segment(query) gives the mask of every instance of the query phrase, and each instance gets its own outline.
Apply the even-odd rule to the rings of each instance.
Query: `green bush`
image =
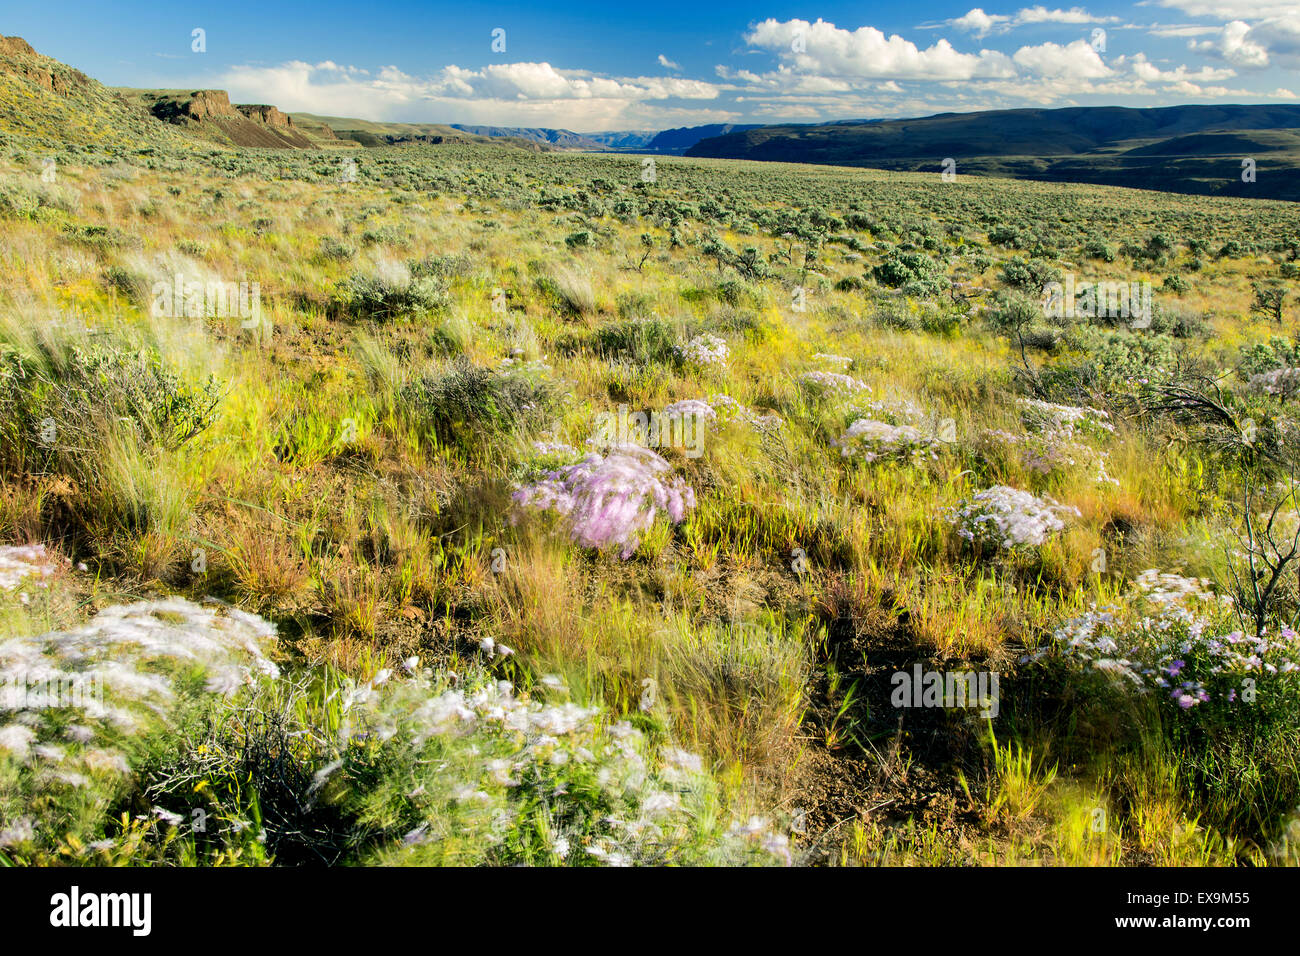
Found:
[[[946,283],[943,269],[937,261],[924,253],[912,252],[893,252],[879,265],[873,268],[874,278],[883,285],[893,288],[902,288],[906,294],[920,296],[936,296],[942,291]]]
[[[1101,239],[1091,239],[1083,246],[1083,254],[1089,258],[1096,259],[1109,263],[1114,263],[1116,256],[1115,247]]]
[[[357,247],[343,238],[327,237],[320,238],[319,247],[319,254],[324,259],[333,261],[344,262],[352,260],[357,254]]]
[[[1049,283],[1062,281],[1063,275],[1060,270],[1045,260],[1037,259],[1026,260],[1017,256],[1005,262],[1000,274],[1000,279],[1010,287],[1037,294]]]
[[[669,361],[681,333],[676,325],[659,318],[645,319],[636,319],[608,324],[596,330],[593,337],[596,350],[606,358],[629,358],[641,364]]]
[[[450,299],[446,286],[440,279],[430,276],[414,278],[407,273],[395,275],[354,274],[342,282],[335,300],[336,307],[355,317],[382,320],[440,312],[448,307]]]
[[[462,359],[446,369],[427,375],[404,387],[401,394],[403,404],[416,423],[443,444],[455,444],[472,453],[480,450],[484,437],[519,433],[531,430],[544,420],[544,414],[554,402],[553,389],[533,376],[521,372],[503,373],[471,364]]]

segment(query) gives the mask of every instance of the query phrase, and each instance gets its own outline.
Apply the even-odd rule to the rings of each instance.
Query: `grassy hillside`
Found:
[[[79,71],[38,53],[18,37],[0,37],[0,132],[18,145],[55,151],[69,145],[101,145],[124,146],[136,144],[182,146],[187,140],[179,133],[164,129],[147,111]]]
[[[51,160],[72,148],[87,146],[132,146],[145,151],[156,148],[205,149],[214,146],[268,148],[321,148],[341,145],[330,130],[322,126],[294,127],[290,119],[270,105],[232,106],[223,91],[112,89],[64,64],[36,52],[21,38],[0,36],[0,133],[17,145],[45,150]]]
[[[1294,474],[1300,233],[1289,204],[867,170],[661,158],[649,183],[638,159],[466,145],[382,147],[361,152],[157,149],[141,158],[130,146],[81,151],[45,182],[37,149],[0,159],[0,634],[5,678],[35,672],[102,682],[103,703],[0,717],[0,859],[22,863],[534,863],[1293,864],[1300,758]],[[1133,315],[1079,309],[1073,291],[1090,281],[1151,283],[1151,310]],[[983,700],[898,695],[912,673],[982,676]],[[1068,313],[1042,298],[1050,282],[1070,283]]]

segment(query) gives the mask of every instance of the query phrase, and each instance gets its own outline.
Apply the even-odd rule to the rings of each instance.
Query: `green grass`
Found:
[[[631,160],[455,144],[364,150],[355,183],[341,183],[334,153],[103,148],[60,166],[57,196],[40,185],[34,153],[0,163],[0,370],[0,545],[42,542],[71,560],[47,584],[0,592],[5,634],[24,638],[78,625],[105,607],[155,595],[213,596],[275,623],[280,679],[260,677],[219,699],[193,674],[176,675],[186,692],[121,746],[131,772],[77,789],[50,784],[38,757],[0,757],[0,832],[35,813],[35,835],[0,847],[7,860],[106,863],[722,863],[1247,864],[1288,860],[1295,767],[1294,685],[1279,684],[1267,722],[1212,725],[1142,705],[1083,670],[1021,663],[1067,620],[1118,599],[1147,567],[1206,577],[1224,594],[1233,586],[1221,545],[1233,539],[1245,476],[1256,498],[1286,471],[1293,402],[1249,387],[1250,376],[1293,364],[1294,294],[1279,325],[1252,311],[1252,282],[1281,281],[1300,244],[1285,204],[970,179],[958,191],[916,174],[662,158],[654,185]],[[656,448],[696,498],[681,524],[658,515],[629,558],[573,544],[563,516],[517,512],[511,493],[587,451],[599,414],[722,395],[745,407],[708,425],[701,456]],[[1018,313],[988,309],[1027,272],[1156,285],[1153,327],[1045,317],[1031,287]],[[480,721],[463,735],[432,733],[428,701],[501,681],[535,706],[599,708],[584,725],[533,751],[540,735]],[[949,509],[998,484],[1079,509],[1038,545],[979,546],[958,536]],[[887,677],[921,662],[927,670],[997,670],[1004,698],[995,720],[891,708]],[[179,273],[198,281],[259,282],[262,315],[151,316],[152,288]],[[1255,422],[1260,440],[1247,451],[1223,423],[1153,412],[1153,383],[1201,387],[1200,375],[1218,379],[1230,418]],[[844,455],[841,438],[864,417],[938,436],[932,455]],[[1079,430],[1065,452],[1018,399],[1097,407],[1114,429]],[[688,364],[676,350],[700,334],[725,340],[726,364]],[[808,384],[808,373],[846,374],[871,389],[848,392]],[[524,753],[520,781],[503,783],[486,763]],[[1289,620],[1300,595],[1284,588],[1269,613]],[[171,821],[198,808],[215,824],[204,833]],[[678,775],[676,747],[700,758]],[[342,702],[390,671],[344,713]],[[1093,256],[1103,237],[1115,261]]]

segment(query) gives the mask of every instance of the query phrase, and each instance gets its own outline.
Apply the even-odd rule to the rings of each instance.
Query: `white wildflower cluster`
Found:
[[[873,462],[881,459],[914,460],[937,457],[941,443],[937,421],[918,404],[909,398],[895,396],[868,401],[863,405],[851,405],[849,411],[856,418],[844,434],[832,445],[840,448],[844,457],[857,457],[867,462]]]
[[[1267,372],[1255,374],[1248,380],[1247,387],[1250,391],[1274,396],[1284,400],[1291,399],[1300,393],[1300,368],[1281,368]]]
[[[1116,605],[1090,611],[1065,623],[1053,633],[1055,650],[1093,669],[1112,674],[1141,692],[1155,691],[1183,711],[1214,701],[1220,703],[1253,702],[1254,696],[1280,684],[1288,684],[1292,698],[1300,687],[1300,635],[1288,627],[1281,628],[1276,637],[1247,635],[1238,630],[1217,634],[1215,625],[1221,623],[1232,601],[1211,591],[1208,581],[1152,570],[1144,571]]]
[[[7,759],[31,768],[24,780],[43,794],[54,788],[82,788],[96,779],[114,780],[132,771],[121,745],[126,736],[164,727],[178,694],[178,682],[203,678],[208,693],[229,694],[260,676],[278,677],[278,669],[265,655],[262,644],[274,637],[274,627],[257,616],[222,606],[202,606],[179,597],[106,608],[81,627],[26,637],[12,637],[0,642],[0,765]]]
[[[1038,498],[1029,492],[1001,485],[977,493],[948,512],[948,520],[956,525],[959,536],[974,543],[989,544],[1008,549],[1020,546],[1041,546],[1051,533],[1062,530],[1065,525],[1062,515],[1080,515],[1076,508],[1060,504],[1050,497]]]
[[[626,444],[612,447],[606,456],[591,452],[578,462],[548,473],[537,482],[520,487],[514,494],[514,501],[519,508],[551,511],[564,517],[569,526],[571,537],[583,547],[599,548],[618,547],[624,560],[630,556],[640,544],[640,536],[652,526],[661,510],[674,523],[682,523],[687,511],[695,506],[695,492],[679,478],[670,476],[671,466],[655,452],[637,445]]]
[[[1022,420],[1027,430],[1023,435],[1000,430],[991,430],[986,433],[989,437],[1020,448],[1024,466],[1041,474],[1075,466],[1096,467],[1094,482],[1119,485],[1106,471],[1107,453],[1099,451],[1080,439],[1087,436],[1101,436],[1115,431],[1107,413],[1094,408],[1063,405],[1030,399],[1019,399],[1018,403],[1023,409]]]
[[[47,553],[44,545],[37,544],[28,546],[0,546],[0,591],[15,591],[29,577],[43,578],[53,574],[56,569],[56,562]]]
[[[364,686],[350,688],[344,701],[342,736],[359,744],[378,738],[384,746],[411,756],[415,781],[408,799],[425,821],[403,837],[394,852],[407,855],[434,844],[450,819],[490,851],[513,829],[538,827],[539,806],[548,819],[542,828],[550,854],[569,863],[596,862],[612,866],[661,863],[691,843],[711,843],[706,852],[736,862],[765,852],[770,861],[788,860],[777,835],[769,830],[758,842],[728,833],[713,834],[701,841],[699,819],[711,785],[700,757],[667,743],[657,747],[629,721],[603,722],[601,708],[541,699],[519,691],[508,681],[483,678],[451,688],[433,671],[417,669],[410,680],[390,681],[386,672]],[[550,674],[540,682],[550,693],[565,691],[564,680]],[[336,773],[342,762],[326,769]]]
[[[502,370],[525,375],[531,374],[540,375],[547,375],[553,371],[552,366],[545,361],[546,355],[538,359],[528,361],[520,357],[508,357],[502,359],[500,365]]]
[[[1149,568],[1133,581],[1132,595],[1158,610],[1160,619],[1163,623],[1159,630],[1167,630],[1170,622],[1177,621],[1199,634],[1219,609],[1231,606],[1231,597],[1216,595],[1208,579],[1186,577]]]
[[[799,381],[809,389],[820,394],[833,395],[848,395],[871,391],[870,386],[856,378],[842,373],[819,371],[813,371],[801,374]]]
[[[726,341],[718,336],[706,333],[692,338],[685,346],[674,346],[674,352],[683,363],[705,367],[714,367],[725,368],[729,357],[729,351]]]
[[[728,836],[745,840],[760,847],[765,851],[779,857],[789,866],[792,861],[788,836],[777,831],[769,819],[761,816],[753,815],[744,824],[737,821],[732,824],[728,831]]]
[[[871,417],[897,424],[904,422],[914,424],[931,420],[931,416],[919,405],[913,400],[906,398],[888,398],[868,402],[865,407],[871,413]]]
[[[842,456],[859,458],[869,463],[882,459],[910,459],[937,458],[939,443],[934,437],[911,425],[892,425],[885,422],[868,419],[858,419],[852,423],[844,434],[833,444],[841,449]]]

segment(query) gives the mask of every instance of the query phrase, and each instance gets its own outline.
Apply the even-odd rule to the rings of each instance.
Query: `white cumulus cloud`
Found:
[[[954,80],[1015,75],[1008,56],[996,51],[982,50],[977,54],[959,53],[945,38],[924,49],[896,34],[888,37],[880,30],[866,25],[850,32],[820,19],[813,23],[797,19],[784,22],[769,19],[756,25],[745,38],[748,45],[776,52],[787,65],[808,73],[861,78]]]

